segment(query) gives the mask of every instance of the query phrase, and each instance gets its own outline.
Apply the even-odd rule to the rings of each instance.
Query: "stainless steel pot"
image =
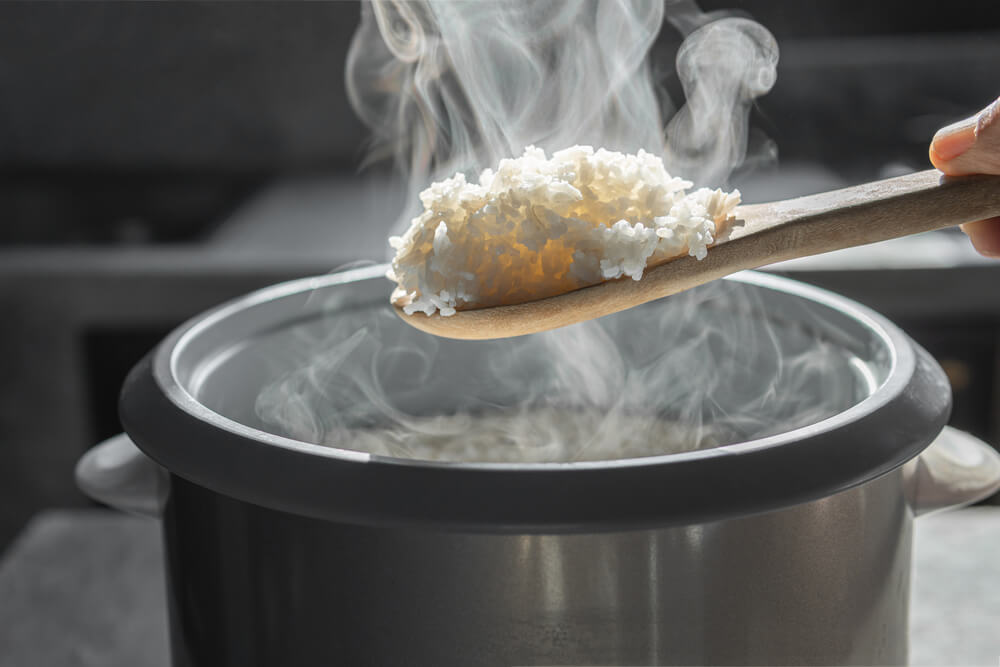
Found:
[[[942,429],[951,402],[946,380],[934,361],[888,321],[856,304],[790,280],[744,273],[728,282],[754,294],[776,335],[822,337],[836,347],[851,386],[841,410],[815,423],[707,449],[628,460],[547,464],[434,463],[376,456],[297,441],[260,422],[252,407],[261,386],[290,363],[273,344],[320,317],[372,314],[384,308],[389,285],[377,267],[272,287],[218,308],[182,326],[134,370],[121,395],[125,434],[96,448],[81,459],[77,477],[84,491],[122,509],[163,516],[170,596],[173,658],[176,665],[816,664],[905,664],[912,518],[919,513],[974,501],[1000,488],[1000,456],[965,434]],[[483,349],[456,342],[446,353],[461,358],[449,387],[471,373]],[[805,394],[829,390],[822,384],[797,388]],[[647,317],[650,311],[630,311],[617,317]],[[402,328],[404,339],[424,335]]]

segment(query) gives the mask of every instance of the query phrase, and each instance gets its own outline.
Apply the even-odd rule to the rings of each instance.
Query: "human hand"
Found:
[[[981,173],[1000,175],[1000,97],[985,109],[969,118],[940,129],[933,138],[929,150],[930,160],[935,167],[947,175],[954,176]],[[968,235],[977,251],[984,256],[1000,258],[1000,217],[965,224],[960,227]]]

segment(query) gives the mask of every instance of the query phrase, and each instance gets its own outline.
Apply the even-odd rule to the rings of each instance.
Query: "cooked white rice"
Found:
[[[660,158],[641,150],[634,155],[575,145],[548,158],[543,150],[529,146],[520,158],[501,160],[496,170],[484,169],[477,183],[468,183],[463,173],[433,184],[419,195],[425,209],[402,236],[389,238],[396,253],[387,276],[398,284],[391,299],[407,313],[453,315],[458,309],[512,304],[550,296],[625,275],[639,281],[645,268],[687,254],[703,260],[709,247],[733,225],[732,213],[740,200],[739,192],[704,189],[686,193],[693,183],[668,174]]]

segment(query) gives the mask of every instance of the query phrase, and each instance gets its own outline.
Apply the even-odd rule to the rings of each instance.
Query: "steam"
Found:
[[[750,438],[820,420],[857,400],[857,386],[842,348],[817,338],[806,325],[775,324],[758,289],[721,282],[607,318],[533,336],[483,343],[437,340],[401,324],[384,304],[364,310],[328,303],[329,318],[320,325],[301,325],[283,356],[283,370],[257,397],[256,414],[269,427],[303,440],[394,455],[427,457],[427,442],[436,444],[439,457],[470,458],[460,444],[485,433],[485,446],[470,457],[491,460],[574,460],[636,455],[630,447],[637,442],[658,452],[681,451]],[[505,2],[388,1],[362,4],[362,20],[350,47],[346,74],[349,99],[373,133],[370,159],[392,158],[409,181],[410,201],[431,182],[464,170],[469,177],[532,144],[553,152],[579,143],[632,153],[642,149],[664,156],[669,171],[703,185],[721,186],[747,157],[748,116],[753,100],[774,86],[778,49],[768,30],[745,18],[702,13],[694,2],[682,0],[513,0]],[[678,108],[654,76],[649,56],[665,20],[684,38],[675,61],[686,102]],[[398,223],[404,225],[416,211],[409,209]],[[799,319],[807,323],[814,313],[802,312]]]
[[[668,126],[667,164],[677,173],[701,183],[723,183],[732,170],[741,165],[746,155],[749,110],[753,100],[769,91],[775,83],[778,52],[773,36],[759,24],[746,19],[728,18],[710,23],[691,33],[681,46],[677,56],[677,68],[687,99],[685,106],[673,117]]]
[[[566,0],[489,2],[387,1],[362,4],[362,22],[352,41],[347,64],[347,91],[354,108],[373,131],[372,158],[392,156],[408,178],[411,202],[426,185],[463,170],[469,177],[505,158],[521,154],[527,145],[537,145],[550,153],[579,143],[632,153],[641,148],[664,157],[669,171],[704,185],[720,186],[746,156],[747,116],[752,100],[768,91],[775,81],[778,47],[768,30],[747,19],[702,14],[693,2],[653,0]],[[688,102],[679,113],[652,75],[649,53],[666,18],[686,38],[677,54],[677,70]],[[404,225],[415,211],[404,212]],[[665,131],[664,118],[674,117]]]
[[[757,288],[722,281],[599,320],[536,335],[486,342],[454,341],[413,331],[381,303],[362,308],[336,300],[323,306],[324,319],[307,319],[282,335],[283,346],[264,354],[275,367],[275,378],[257,398],[256,413],[268,428],[300,440],[397,457],[508,462],[594,460],[678,452],[748,440],[816,422],[856,403],[870,388],[858,375],[858,361],[848,347],[827,338],[835,327],[814,307],[786,296],[770,303]]]

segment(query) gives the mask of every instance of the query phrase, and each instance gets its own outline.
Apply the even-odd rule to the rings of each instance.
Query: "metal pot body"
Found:
[[[260,388],[301,367],[296,340],[318,340],[327,375],[319,395],[352,398],[352,404],[316,404],[309,414],[368,416],[369,403],[414,416],[466,403],[465,377],[482,378],[482,363],[522,358],[503,347],[440,342],[439,355],[418,355],[427,372],[415,373],[405,349],[438,350],[437,340],[412,331],[387,311],[384,266],[271,287],[217,308],[180,327],[132,372],[122,392],[121,417],[127,432],[88,452],[76,470],[80,485],[89,495],[130,511],[163,515],[176,666],[418,665],[889,664],[906,662],[911,522],[916,514],[975,501],[1000,487],[1000,457],[982,442],[943,428],[951,402],[947,379],[935,361],[884,318],[839,297],[779,278],[751,275],[728,279],[698,294],[699,320],[684,317],[683,301],[650,304],[602,321],[602,330],[637,359],[675,340],[717,341],[690,331],[656,340],[641,325],[650,321],[699,326],[707,317],[747,326],[737,350],[720,355],[743,359],[715,387],[707,402],[728,414],[730,397],[760,388],[759,361],[786,364],[790,350],[805,364],[825,349],[829,363],[807,381],[781,384],[792,401],[762,402],[750,423],[763,426],[713,447],[620,460],[489,463],[419,460],[341,448],[258,419]],[[531,354],[510,383],[515,393],[546,359]],[[834,412],[802,419],[799,409],[839,395]],[[335,371],[342,359],[360,360],[367,385]],[[656,366],[656,373],[685,378],[682,399],[698,384],[684,373]],[[376,385],[406,389],[372,401],[368,390]],[[505,405],[505,393],[474,395],[482,404]],[[718,290],[740,294],[747,300],[714,302]],[[635,367],[645,401],[649,366]],[[759,305],[732,315],[734,302]],[[696,358],[716,357],[710,344]]]
[[[907,658],[907,622],[913,513],[904,494],[902,468],[857,487],[793,507],[740,518],[669,528],[624,532],[545,535],[467,533],[343,524],[286,513],[239,501],[173,476],[164,516],[175,666],[451,665],[904,664]]]

